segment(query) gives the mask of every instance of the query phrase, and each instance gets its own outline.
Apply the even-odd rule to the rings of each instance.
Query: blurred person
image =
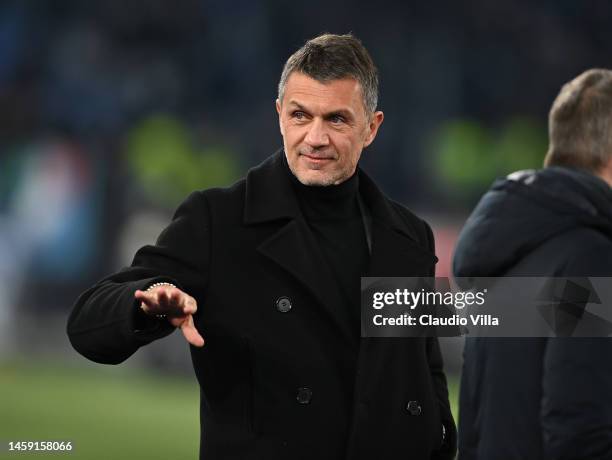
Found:
[[[434,242],[431,227],[402,206],[388,199],[357,165],[363,149],[372,143],[382,122],[384,113],[377,111],[378,73],[366,48],[352,35],[322,35],[309,41],[286,61],[281,77],[276,105],[284,148],[247,173],[247,177],[231,187],[194,192],[182,203],[169,226],[162,232],[155,245],[139,249],[131,266],[101,281],[79,298],[68,321],[68,333],[73,346],[84,356],[99,363],[118,364],[132,355],[138,348],[180,329],[189,344],[195,372],[201,388],[201,459],[453,459],[456,449],[456,431],[450,410],[438,339],[372,339],[360,337],[360,276],[433,276],[435,268]]]
[[[456,277],[513,277],[528,276],[549,277],[612,277],[612,70],[591,69],[563,86],[549,113],[549,149],[542,169],[537,171],[520,171],[496,182],[475,209],[461,233],[456,248],[453,265]],[[459,460],[529,460],[612,459],[612,338],[467,338],[465,347],[460,399]]]
[[[95,183],[90,172],[91,166],[85,153],[76,142],[60,137],[45,137],[20,145],[0,160],[0,355],[10,357],[17,350],[23,351],[35,343],[31,338],[25,341],[26,334],[16,332],[15,321],[20,318],[26,326],[35,328],[39,321],[49,319],[48,313],[69,301],[62,289],[88,273],[95,259],[95,202],[94,197]],[[48,350],[50,337],[44,334],[52,330],[46,328],[36,335]]]

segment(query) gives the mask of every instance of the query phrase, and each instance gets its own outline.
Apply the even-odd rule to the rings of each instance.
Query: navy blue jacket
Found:
[[[473,338],[466,340],[460,399],[459,442],[459,460],[577,460],[612,459],[612,338],[591,339],[581,338],[533,338],[527,339]],[[454,275],[459,277],[542,276],[579,276],[612,277],[612,191],[604,181],[585,172],[551,166],[536,172],[517,173],[495,183],[482,199],[461,232],[453,262]]]

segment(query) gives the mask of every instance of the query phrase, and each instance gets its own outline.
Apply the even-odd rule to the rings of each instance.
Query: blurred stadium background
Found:
[[[611,67],[612,36],[609,32],[612,3],[604,1],[434,0],[429,2],[311,1],[300,3],[276,1],[138,0],[125,1],[3,0],[0,4],[0,440],[70,440],[76,448],[70,458],[196,458],[198,439],[198,389],[191,373],[187,348],[178,335],[152,345],[118,367],[104,367],[87,362],[71,350],[64,332],[66,316],[78,294],[101,277],[128,264],[137,247],[152,242],[168,222],[176,205],[193,189],[229,184],[281,146],[274,106],[277,83],[284,60],[307,39],[322,32],[352,32],[362,39],[379,67],[381,84],[380,106],[386,118],[375,144],[364,155],[363,166],[392,197],[408,205],[431,222],[437,237],[440,276],[448,275],[453,243],[469,211],[494,178],[519,169],[539,167],[546,148],[546,115],[551,102],[563,83],[588,67]],[[454,403],[461,364],[461,340],[443,341]]]

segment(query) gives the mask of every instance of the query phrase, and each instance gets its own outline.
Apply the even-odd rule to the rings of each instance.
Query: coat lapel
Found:
[[[373,229],[373,245],[368,274],[372,277],[417,277],[432,276],[432,272],[437,259],[431,252],[419,245],[415,241],[394,229],[374,220]]]
[[[367,276],[376,277],[407,277],[432,276],[437,257],[426,247],[426,232],[422,223],[415,217],[411,219],[403,218],[372,180],[364,172],[360,170],[360,192],[371,215],[372,226],[371,230],[372,242],[372,247],[369,267]],[[367,394],[367,386],[378,377],[366,371],[377,367],[373,360],[379,361],[385,354],[385,350],[398,346],[396,341],[365,337],[365,330],[362,323],[362,337],[359,347],[354,384],[354,394]],[[415,228],[418,224],[422,228]]]
[[[274,221],[278,221],[279,226],[277,231],[259,245],[257,251],[277,264],[292,276],[295,280],[309,291],[343,336],[350,340],[353,334],[346,316],[340,291],[334,283],[331,271],[311,231],[303,217],[288,174],[281,151],[247,174],[247,186],[244,219],[246,224],[251,225]]]
[[[391,202],[362,170],[360,176],[360,192],[372,216],[372,248],[369,268],[367,276],[407,277],[428,276],[433,275],[433,268],[438,259],[425,245],[426,234],[423,224],[415,217],[410,221],[400,215],[399,211],[394,208]],[[422,228],[414,228],[418,223]]]
[[[258,251],[275,262],[292,275],[295,280],[303,285],[318,301],[326,313],[345,337],[349,338],[353,335],[350,330],[350,325],[346,315],[339,289],[333,282],[332,273],[319,248],[310,229],[302,218],[296,218],[285,225],[277,232],[259,246]]]

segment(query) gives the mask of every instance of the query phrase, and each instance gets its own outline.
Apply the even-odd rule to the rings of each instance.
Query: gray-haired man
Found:
[[[104,280],[81,296],[67,324],[73,346],[89,359],[104,363],[120,363],[142,346],[180,328],[191,346],[194,369],[201,387],[201,459],[452,459],[455,452],[455,433],[437,339],[370,339],[360,337],[360,276],[368,274],[375,276],[433,276],[436,259],[430,227],[399,204],[389,200],[357,165],[363,149],[373,142],[384,116],[377,109],[377,71],[367,51],[353,35],[324,35],[311,39],[287,61],[281,79],[276,107],[285,148],[249,172],[245,179],[229,188],[195,192],[183,203],[154,246],[146,246],[137,253],[131,267]]]

